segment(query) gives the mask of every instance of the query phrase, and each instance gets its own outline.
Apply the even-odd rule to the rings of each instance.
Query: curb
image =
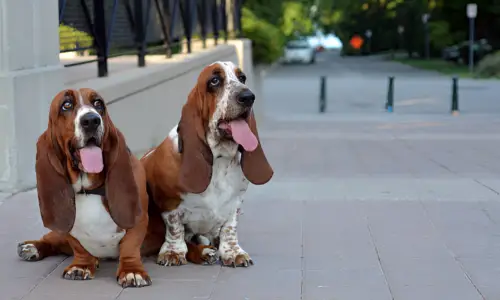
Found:
[[[269,65],[258,65],[254,66],[254,74],[255,72],[257,76],[261,77],[265,77],[269,72],[273,70],[278,66],[279,66],[279,61],[276,61]]]

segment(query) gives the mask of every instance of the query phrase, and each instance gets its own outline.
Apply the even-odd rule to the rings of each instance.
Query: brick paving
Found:
[[[4,267],[1,299],[57,300],[62,299],[143,299],[284,300],[392,300],[451,300],[500,299],[500,285],[496,284],[500,275],[500,149],[500,115],[463,113],[459,118],[437,113],[392,114],[370,111],[354,112],[347,109],[342,113],[331,113],[321,116],[308,111],[285,114],[271,114],[261,131],[264,147],[275,170],[275,178],[266,186],[250,187],[243,209],[239,231],[241,246],[252,255],[255,265],[247,269],[189,265],[178,267],[161,267],[146,258],[146,266],[153,279],[153,286],[140,289],[121,289],[114,281],[116,262],[103,262],[94,280],[82,282],[63,281],[60,274],[71,258],[54,257],[38,262],[25,262],[17,259],[16,242],[37,237],[43,233],[35,191],[20,193],[0,202],[0,242],[3,250],[0,254],[0,262]],[[290,106],[299,106],[303,99],[289,97]]]

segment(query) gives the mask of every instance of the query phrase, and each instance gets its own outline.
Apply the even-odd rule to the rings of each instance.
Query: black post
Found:
[[[204,49],[205,49],[207,45],[206,45],[207,25],[207,10],[206,1],[201,1],[201,2],[198,6],[197,4],[198,10],[198,17],[200,25],[200,31],[202,39],[202,44]]]
[[[143,0],[135,0],[134,2],[135,20],[136,38],[138,61],[138,67],[145,67],[145,56],[146,52],[145,45],[145,28],[144,23],[143,4]]]
[[[222,20],[222,28],[224,32],[224,40],[226,44],[228,41],[228,19],[227,13],[226,0],[222,0],[220,6],[221,4],[220,8]]]
[[[235,0],[235,26],[233,26],[236,31],[237,29],[237,38],[242,38],[243,36],[241,21],[242,13],[243,0]]]
[[[163,36],[167,59],[172,57],[171,41],[169,29],[168,21],[165,20],[165,15],[161,12],[163,11],[161,6],[160,5],[159,0],[155,0],[155,4],[159,20],[160,20]]]
[[[179,4],[180,4],[181,15],[182,15],[184,31],[187,42],[187,53],[191,53],[192,28],[192,17],[193,13],[192,9],[191,0],[180,0]]]
[[[452,90],[451,109],[451,114],[454,115],[458,115],[459,113],[458,93],[458,77],[454,76],[452,79]]]
[[[320,79],[320,90],[319,107],[320,113],[324,113],[326,109],[326,76],[321,76]]]
[[[394,76],[390,76],[389,78],[388,89],[387,97],[386,108],[387,112],[393,112],[394,100]]]
[[[94,26],[95,34],[94,38],[96,53],[97,51],[98,65],[98,77],[105,77],[108,75],[107,56],[107,43],[106,30],[105,15],[104,4],[102,0],[93,0],[94,16]]]
[[[212,1],[211,13],[212,17],[212,27],[214,40],[214,44],[217,45],[218,45],[219,32],[219,18],[218,9],[217,0],[213,0],[215,1]]]

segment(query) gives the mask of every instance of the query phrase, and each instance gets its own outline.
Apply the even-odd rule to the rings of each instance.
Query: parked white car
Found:
[[[295,62],[312,64],[315,63],[316,53],[316,49],[305,39],[301,39],[297,40],[293,40],[287,43],[285,47],[284,52],[283,63],[291,63]]]

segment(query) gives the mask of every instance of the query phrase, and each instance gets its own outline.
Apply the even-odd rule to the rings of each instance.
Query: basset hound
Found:
[[[145,170],[137,158],[130,153],[123,135],[113,124],[103,100],[96,91],[89,89],[69,89],[57,93],[50,106],[48,127],[38,139],[36,155],[36,175],[39,206],[43,225],[51,231],[38,240],[26,241],[18,245],[18,255],[25,261],[37,261],[49,256],[60,254],[74,255],[72,263],[64,269],[63,278],[71,280],[86,280],[94,278],[100,258],[118,258],[117,282],[124,287],[141,287],[151,285],[151,280],[142,263],[140,249],[148,228],[148,200]]]
[[[145,243],[145,247],[151,251],[158,250],[157,263],[164,266],[183,265],[188,261],[199,264],[213,264],[220,260],[226,266],[248,266],[253,263],[251,257],[239,246],[237,233],[238,213],[249,183],[260,185],[267,183],[273,175],[273,170],[268,162],[259,139],[255,117],[252,109],[255,97],[252,91],[247,87],[245,74],[231,62],[216,62],[203,69],[182,110],[180,121],[161,144],[144,155],[141,159],[146,171],[150,201],[150,223]]]

